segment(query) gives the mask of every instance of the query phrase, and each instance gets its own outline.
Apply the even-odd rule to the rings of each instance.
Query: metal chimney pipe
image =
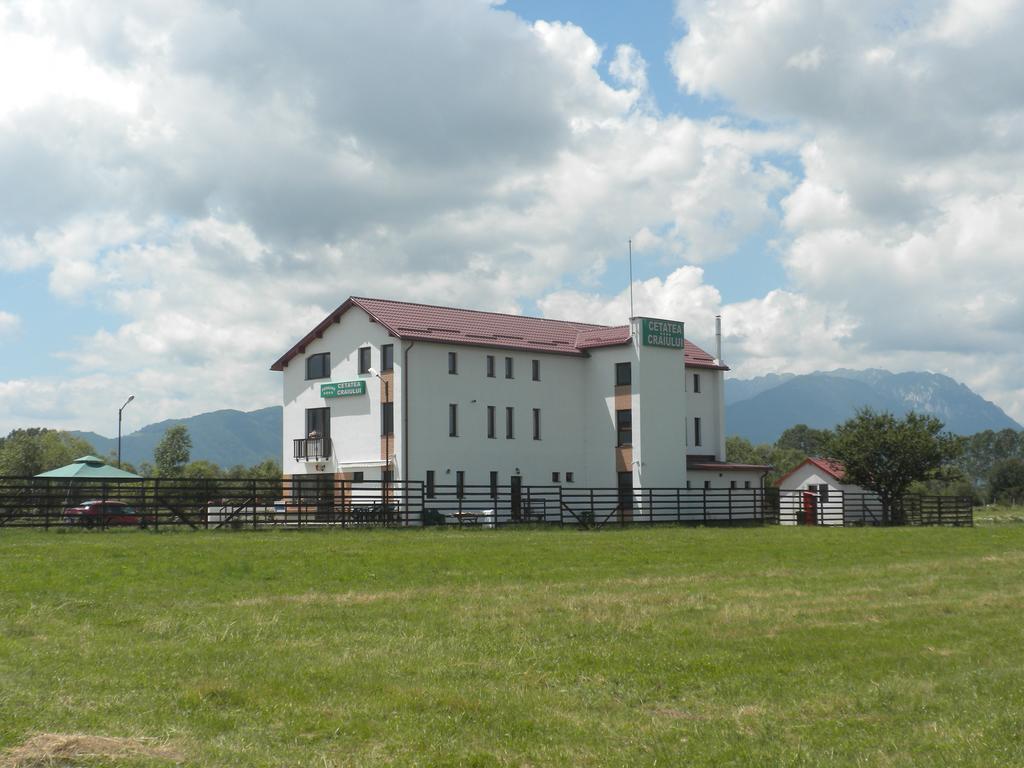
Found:
[[[719,365],[723,364],[722,355],[722,336],[721,315],[716,315],[715,320],[716,348],[716,358]]]

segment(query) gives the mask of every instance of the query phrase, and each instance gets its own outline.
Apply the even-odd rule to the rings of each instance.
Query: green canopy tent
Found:
[[[141,476],[105,464],[102,459],[88,454],[78,458],[68,465],[35,475],[35,479],[43,480],[48,490],[53,480],[67,480],[67,485],[63,492],[63,505],[72,503],[74,487],[77,491],[74,496],[81,500],[81,494],[97,491],[102,498],[108,498],[108,483],[114,483],[117,489],[124,482],[139,482],[145,480]],[[51,495],[47,490],[46,495]]]
[[[140,476],[105,464],[102,459],[89,455],[78,458],[68,465],[35,475],[36,478],[70,479],[104,481],[140,481],[144,479]]]

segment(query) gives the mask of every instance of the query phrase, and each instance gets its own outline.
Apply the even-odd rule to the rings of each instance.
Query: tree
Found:
[[[14,430],[5,438],[0,438],[0,476],[30,476],[63,466],[82,456],[95,453],[93,446],[85,440],[63,431],[36,428]]]
[[[220,467],[216,464],[207,460],[197,460],[189,463],[183,467],[179,473],[181,477],[196,479],[212,479],[221,477],[223,473]]]
[[[828,445],[833,436],[832,430],[811,428],[805,424],[799,424],[785,430],[780,436],[775,444],[777,448],[795,450],[801,452],[806,457],[825,456],[829,454]]]
[[[989,494],[991,502],[1005,501],[1012,505],[1024,502],[1024,460],[1012,458],[1000,462],[994,467],[989,476]]]
[[[901,420],[889,413],[863,408],[851,419],[837,427],[830,451],[833,457],[843,462],[846,472],[846,482],[861,486],[878,494],[882,508],[883,518],[886,522],[903,523],[902,499],[913,482],[926,480],[949,462],[958,457],[963,448],[963,439],[942,431],[944,424],[934,417],[910,412]]]
[[[165,432],[163,437],[154,450],[154,459],[157,475],[165,477],[180,475],[184,467],[189,461],[192,444],[187,428],[183,424],[168,428]]]

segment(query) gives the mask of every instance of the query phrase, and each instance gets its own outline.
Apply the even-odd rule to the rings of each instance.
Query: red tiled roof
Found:
[[[775,482],[777,486],[796,472],[803,467],[809,464],[813,465],[830,475],[841,482],[845,479],[845,466],[839,461],[834,459],[821,457],[809,457],[781,477]]]
[[[605,326],[592,324],[369,298],[350,297],[272,365],[271,370],[282,370],[293,357],[302,353],[310,342],[321,337],[326,329],[353,306],[358,306],[396,338],[478,346],[482,346],[583,356],[587,349],[629,343],[629,326]],[[713,358],[691,342],[685,341],[685,365],[726,370],[724,366],[716,365]]]

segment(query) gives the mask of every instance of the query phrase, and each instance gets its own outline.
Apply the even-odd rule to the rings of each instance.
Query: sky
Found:
[[[633,242],[635,313],[684,320],[689,338],[711,347],[716,313],[723,316],[725,359],[737,378],[848,367],[936,371],[958,379],[1024,422],[1024,114],[1024,4],[1010,0],[860,0],[663,0],[640,3],[589,0],[402,0],[311,0],[300,7],[277,2],[8,0],[0,6],[0,296],[0,434],[28,425],[116,434],[117,409],[132,394],[124,429],[221,408],[252,410],[281,402],[281,380],[268,366],[347,296],[362,295],[613,324],[629,316],[628,242]]]

